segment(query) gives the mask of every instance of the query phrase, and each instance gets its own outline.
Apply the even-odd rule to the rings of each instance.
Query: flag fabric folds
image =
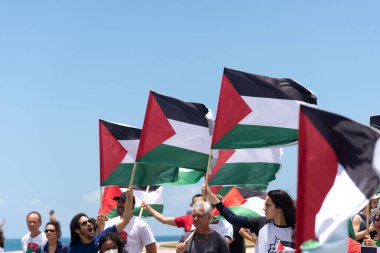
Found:
[[[288,145],[297,141],[298,118],[300,104],[317,104],[317,97],[309,90],[293,80],[285,78],[274,78],[252,74],[226,68],[225,67],[222,79],[214,132],[212,143],[212,149],[235,149],[264,147],[284,145]]]
[[[161,213],[163,212],[164,204],[162,196],[163,186],[150,186],[148,194],[146,191],[146,187],[138,186],[134,186],[135,208],[134,206],[133,214],[137,216],[139,215],[141,207],[141,201],[146,200],[152,208]],[[117,212],[117,201],[113,200],[113,198],[119,195],[127,189],[125,188],[121,188],[118,186],[105,186],[102,197],[102,205],[100,211],[99,209],[99,214],[104,214],[110,219],[120,215]],[[149,213],[144,210],[142,213],[142,217],[146,217],[151,216]]]
[[[380,130],[380,115],[375,115],[377,116],[371,116],[370,119],[370,125]]]
[[[103,120],[99,120],[99,134],[100,156],[100,184],[103,186],[115,185],[124,186],[128,185],[130,180],[140,139],[141,129],[128,126]],[[178,178],[178,169],[173,167],[163,166],[158,164],[153,166],[149,164],[138,164],[136,168],[134,183],[136,185],[157,185],[169,182],[175,182]]]
[[[151,91],[149,97],[141,137],[140,143],[137,154],[137,162],[142,163],[160,164],[165,166],[180,167],[202,171],[206,171],[210,149],[213,123],[211,111],[203,104],[186,102]]]
[[[367,126],[358,123],[339,115],[301,105],[300,114],[298,168],[298,174],[296,228],[296,245],[298,253],[301,244],[309,241],[319,241],[320,246],[333,236],[338,237],[335,233],[342,227],[347,231],[346,221],[367,204],[371,196],[375,193],[379,186],[380,162],[380,149],[379,132]]]
[[[283,153],[281,148],[259,148],[255,149],[247,149],[225,150],[219,150],[219,154],[215,164],[212,168],[208,183],[210,186],[215,185],[224,185],[247,186],[256,186],[256,188],[263,190],[267,189],[269,182],[273,181],[276,177],[275,176],[281,165],[281,158]]]

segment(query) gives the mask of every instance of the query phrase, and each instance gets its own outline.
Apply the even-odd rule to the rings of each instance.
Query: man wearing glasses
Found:
[[[109,232],[116,232],[120,233],[125,227],[129,222],[132,216],[133,196],[133,190],[127,190],[125,206],[125,210],[119,221],[115,225],[111,227],[106,229],[98,234],[94,235],[93,231],[94,227],[90,222],[88,216],[83,213],[80,213],[73,217],[70,224],[71,240],[70,245],[71,249],[70,253],[97,253],[99,249],[99,241],[101,237],[105,234]],[[102,216],[98,217],[98,222],[106,222]]]
[[[46,244],[47,240],[46,235],[40,231],[40,227],[42,223],[41,214],[36,211],[32,211],[27,215],[26,220],[29,232],[21,238],[22,248],[24,253],[29,252],[27,253],[35,252],[36,248],[39,246],[43,246]]]

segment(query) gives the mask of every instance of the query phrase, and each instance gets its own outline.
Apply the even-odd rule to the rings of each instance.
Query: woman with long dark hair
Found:
[[[219,200],[211,191],[211,190],[203,184],[202,193],[206,195],[206,199],[212,203],[226,220],[235,226],[247,228],[258,235],[258,242],[255,248],[255,251],[260,253],[269,252],[273,250],[280,249],[286,250],[295,249],[294,241],[292,240],[295,227],[295,208],[292,200],[288,193],[282,190],[273,190],[268,192],[265,201],[264,211],[265,213],[265,217],[248,217],[236,215],[226,207]]]
[[[45,227],[45,231],[44,231],[48,240],[48,241],[45,246],[41,248],[39,247],[36,252],[53,253],[68,253],[69,251],[69,246],[65,244],[60,241],[59,240],[61,236],[61,227],[59,222],[54,220],[52,220],[47,223]]]

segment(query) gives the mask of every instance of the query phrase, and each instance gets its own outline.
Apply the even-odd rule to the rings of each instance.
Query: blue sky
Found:
[[[25,216],[31,209],[42,212],[44,225],[50,209],[54,209],[62,224],[64,237],[69,235],[69,222],[76,213],[83,212],[95,217],[99,204],[99,163],[98,118],[142,127],[149,89],[184,100],[203,103],[212,109],[215,117],[223,68],[227,67],[273,77],[287,77],[297,80],[317,94],[319,108],[341,114],[367,125],[371,115],[380,114],[379,101],[380,18],[378,12],[380,5],[378,1],[359,2],[355,1],[201,1],[34,1],[2,0],[0,4],[0,158],[1,177],[0,190],[0,220],[6,219],[5,235],[9,238],[20,238],[26,231]],[[191,196],[199,191],[200,184],[186,187],[168,187],[164,190],[165,214],[171,216],[183,215],[188,206]],[[297,146],[285,148],[283,166],[276,181],[269,188],[283,188],[296,197]],[[179,235],[183,230],[159,224],[152,219],[148,219],[155,233],[161,235]]]

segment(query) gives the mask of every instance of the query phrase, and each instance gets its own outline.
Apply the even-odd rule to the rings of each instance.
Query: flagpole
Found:
[[[135,174],[136,168],[137,163],[135,161],[133,168],[130,181],[129,186],[130,190],[133,186],[133,183]]]
[[[100,213],[101,215],[103,211],[102,208],[102,197],[103,193],[102,190],[102,186],[100,186]]]
[[[366,231],[365,236],[369,235],[369,216],[370,218],[369,204],[368,204],[365,209],[366,217]]]
[[[210,169],[211,162],[212,156],[212,149],[210,149],[209,157],[207,167],[205,174],[205,185],[207,190],[208,184],[208,177],[209,173],[208,173]],[[203,196],[204,200],[206,196],[204,194]]]
[[[150,186],[148,185],[146,189],[146,191],[144,195],[144,201],[148,200],[147,199],[147,195],[149,191]],[[142,206],[140,206],[139,218],[141,218],[143,210]]]

